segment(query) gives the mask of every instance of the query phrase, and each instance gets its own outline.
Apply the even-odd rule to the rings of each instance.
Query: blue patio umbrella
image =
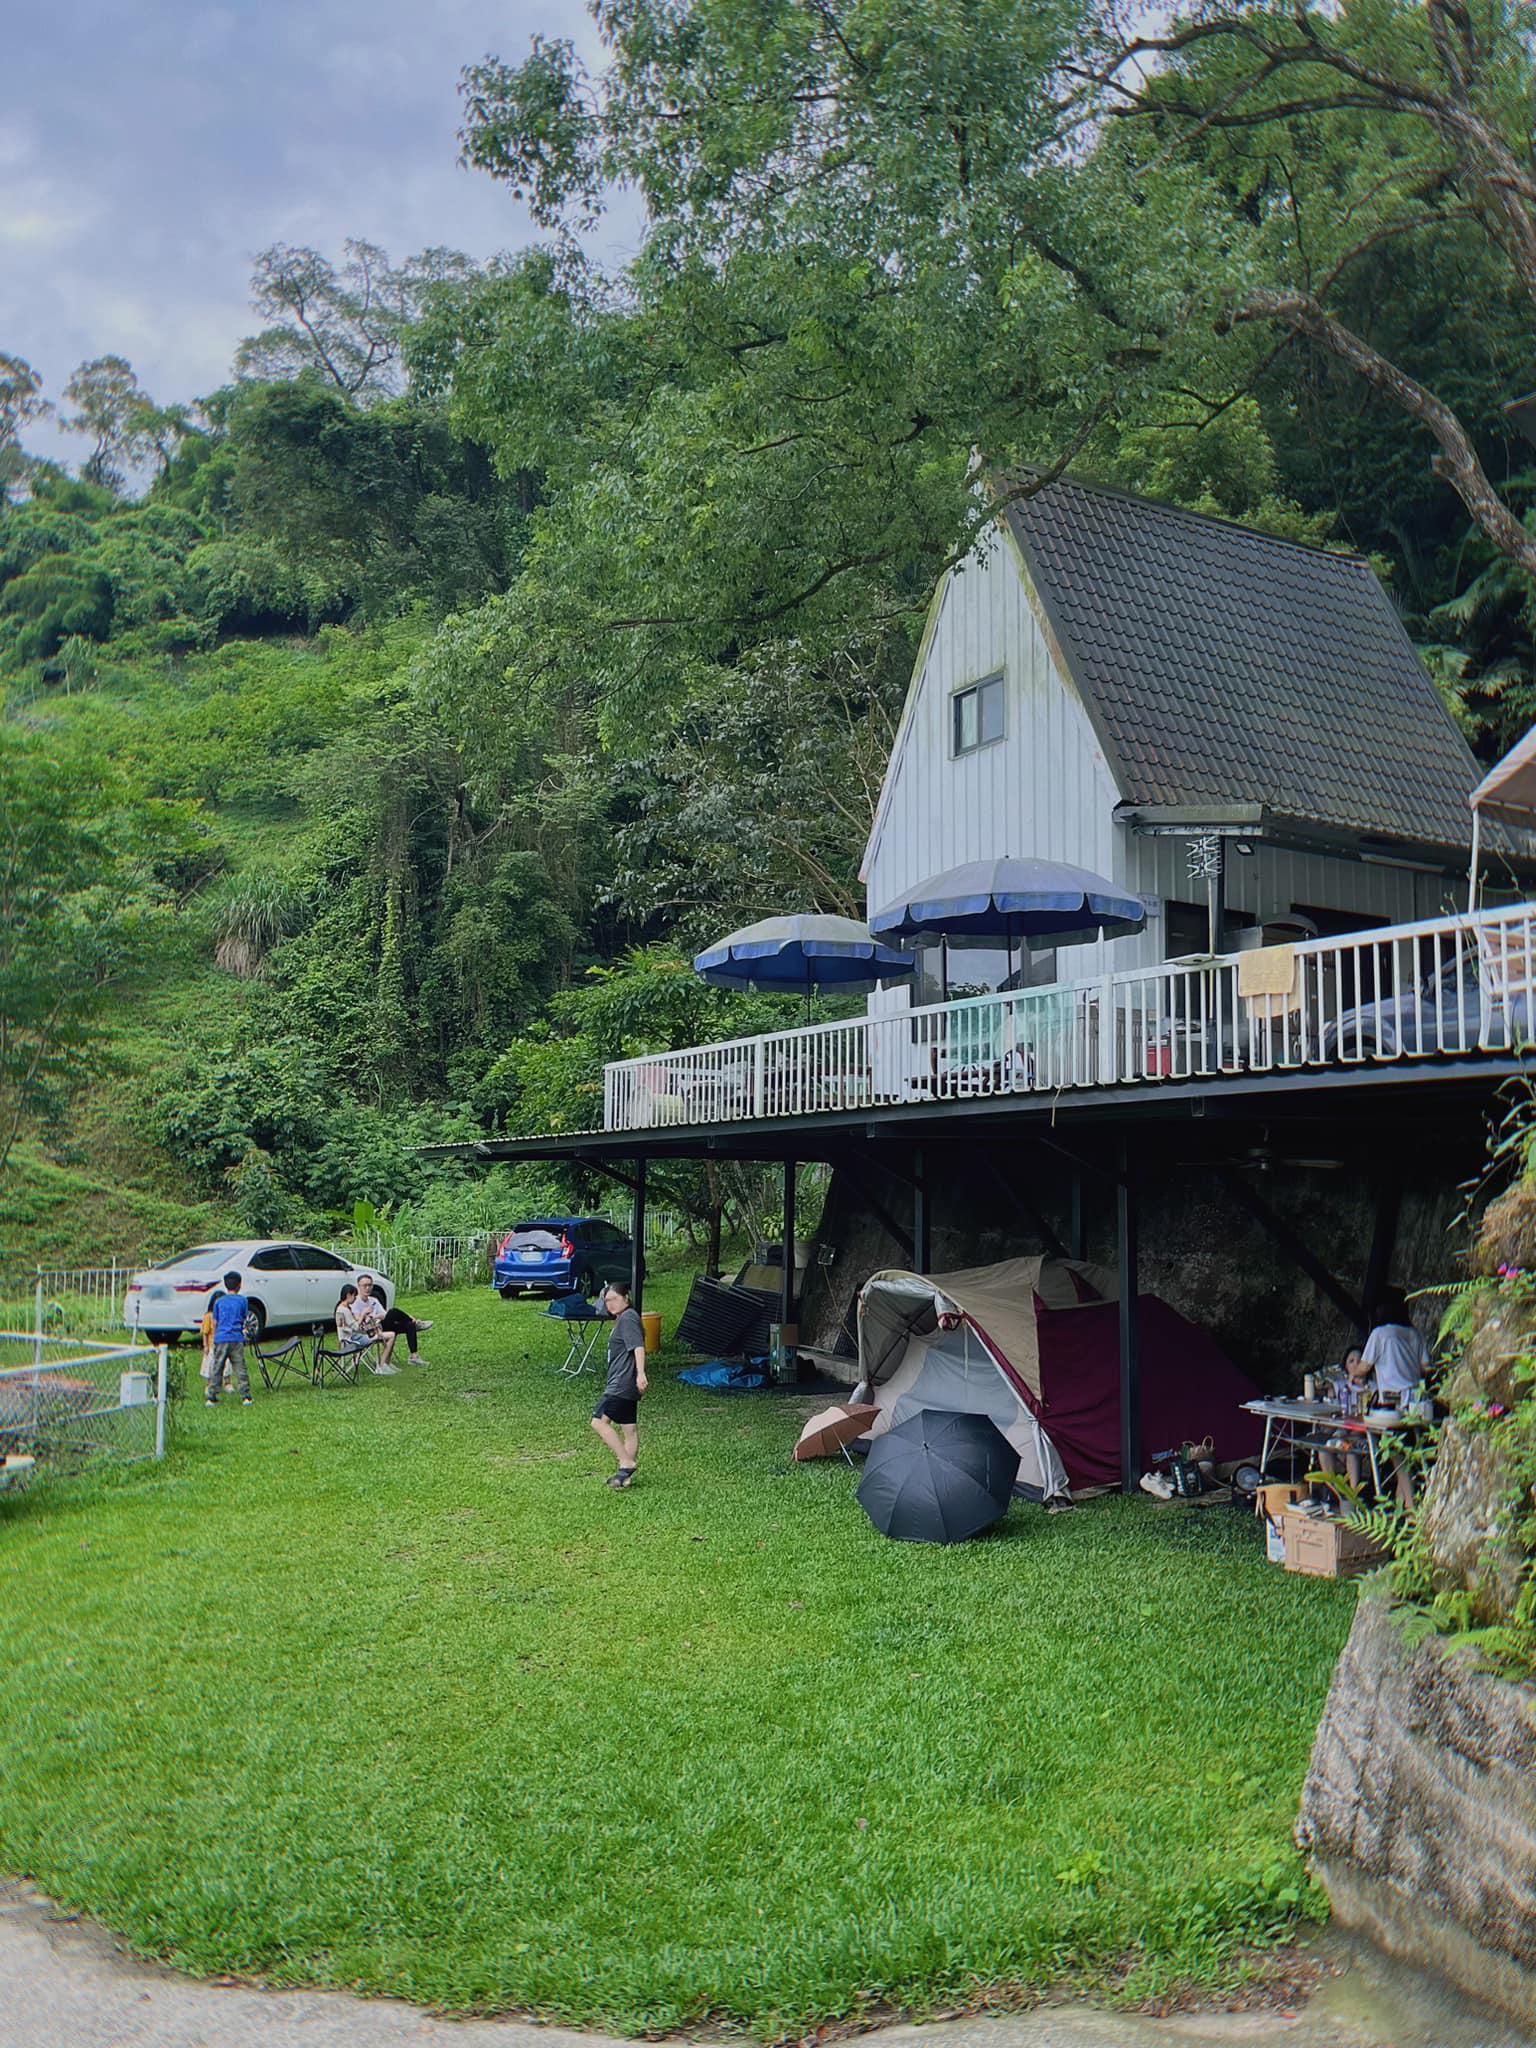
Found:
[[[921,883],[869,919],[873,935],[890,938],[979,936],[1043,946],[1084,943],[1099,936],[1114,937],[1142,931],[1147,919],[1142,901],[1099,875],[1066,863],[1042,859],[1007,857],[963,864]]]
[[[865,926],[849,918],[822,914],[794,914],[766,918],[713,944],[693,958],[695,971],[713,985],[739,990],[754,989],[804,993],[808,1007],[813,987],[866,988],[878,980],[912,975],[917,970],[914,958],[876,940]]]

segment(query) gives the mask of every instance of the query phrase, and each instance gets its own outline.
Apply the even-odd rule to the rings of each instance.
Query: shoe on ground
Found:
[[[205,1398],[205,1406],[209,1408],[215,1408],[218,1404],[217,1398],[211,1395]]]
[[[254,1405],[253,1400],[251,1396],[242,1397],[242,1406],[248,1408]]]
[[[419,1354],[411,1354],[408,1361],[413,1367],[426,1368],[429,1366],[429,1361]]]
[[[1143,1475],[1139,1483],[1141,1490],[1158,1499],[1166,1501],[1173,1497],[1174,1489],[1172,1482],[1164,1475],[1154,1472],[1149,1472]]]
[[[1070,1498],[1063,1496],[1055,1496],[1046,1502],[1047,1512],[1051,1514],[1060,1514],[1072,1511],[1076,1505]]]
[[[380,1362],[369,1369],[377,1376],[390,1376],[398,1374],[402,1370],[391,1362]]]
[[[609,1477],[607,1485],[617,1490],[626,1490],[632,1485],[635,1474],[634,1468],[622,1468]]]

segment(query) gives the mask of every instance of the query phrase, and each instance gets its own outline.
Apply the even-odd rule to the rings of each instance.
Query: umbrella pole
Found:
[[[1472,814],[1472,840],[1468,887],[1468,913],[1475,912],[1478,906],[1478,887],[1481,845],[1481,810],[1474,806]]]

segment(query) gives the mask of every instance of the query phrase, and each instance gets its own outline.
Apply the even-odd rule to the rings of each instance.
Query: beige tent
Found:
[[[1067,1470],[1017,1383],[1038,1403],[1042,1393],[1036,1307],[1075,1307],[1086,1298],[1113,1299],[1115,1278],[1106,1268],[1033,1256],[931,1277],[893,1268],[874,1274],[859,1295],[860,1385],[853,1397],[880,1409],[868,1434],[876,1437],[922,1408],[987,1414],[1019,1453],[1019,1484],[1046,1499],[1068,1496]]]
[[[872,1276],[859,1297],[861,1385],[854,1396],[879,1410],[868,1434],[875,1437],[924,1409],[983,1414],[993,1421],[1019,1454],[1019,1486],[1042,1499],[1121,1483],[1121,1332],[1115,1275],[1100,1266],[1037,1256],[935,1276],[890,1269]],[[1240,1458],[1259,1449],[1258,1420],[1241,1406],[1259,1393],[1208,1334],[1151,1293],[1140,1294],[1140,1424],[1149,1447],[1213,1436],[1219,1457]]]

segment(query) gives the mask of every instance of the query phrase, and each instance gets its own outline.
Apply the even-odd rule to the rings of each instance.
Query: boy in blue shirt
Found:
[[[206,1399],[206,1406],[216,1407],[226,1367],[232,1368],[244,1407],[253,1404],[245,1360],[245,1324],[252,1305],[241,1289],[241,1276],[234,1271],[224,1275],[224,1292],[212,1296],[210,1307],[214,1319],[212,1367]]]

